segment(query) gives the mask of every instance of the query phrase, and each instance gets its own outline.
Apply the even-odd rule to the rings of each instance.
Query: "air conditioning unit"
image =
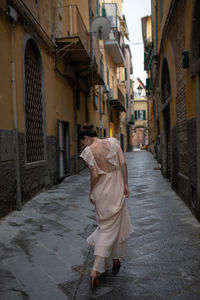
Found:
[[[114,31],[111,31],[109,35],[109,40],[115,40]]]
[[[95,108],[98,112],[99,111],[98,98],[95,94],[93,98]]]
[[[104,87],[104,93],[108,93],[110,89],[108,84],[105,84]]]
[[[8,5],[6,10],[6,14],[12,19],[16,22],[18,19],[18,15],[15,9],[9,5]]]
[[[113,89],[110,89],[108,93],[109,100],[110,99],[114,99],[114,94]]]

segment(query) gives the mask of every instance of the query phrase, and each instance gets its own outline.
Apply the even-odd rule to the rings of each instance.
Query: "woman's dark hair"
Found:
[[[83,140],[85,136],[94,137],[98,137],[97,132],[93,129],[94,127],[93,125],[87,124],[88,125],[84,125],[80,131],[78,135],[78,139],[81,140]]]

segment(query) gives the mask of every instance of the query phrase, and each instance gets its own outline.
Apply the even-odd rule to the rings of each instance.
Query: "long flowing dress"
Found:
[[[93,269],[101,273],[105,271],[106,258],[119,258],[124,256],[126,240],[133,231],[132,225],[130,219],[125,201],[124,188],[124,184],[121,167],[125,160],[123,152],[117,139],[113,138],[108,138],[103,140],[99,140],[91,145],[86,147],[80,155],[88,164],[92,177],[96,182],[91,195],[95,205],[97,226],[96,230],[87,238],[87,242],[94,247],[95,262],[94,263]]]

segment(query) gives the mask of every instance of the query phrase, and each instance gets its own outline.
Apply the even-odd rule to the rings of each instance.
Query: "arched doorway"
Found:
[[[171,92],[171,88],[169,72],[168,64],[166,59],[164,59],[163,62],[162,66],[161,81],[161,95],[162,103],[163,123],[163,137],[162,166],[163,175],[169,179],[171,179],[171,121],[170,112]]]
[[[133,149],[135,148],[139,148],[141,149],[148,145],[148,129],[144,126],[136,126],[134,129],[134,131],[132,135],[132,141]]]

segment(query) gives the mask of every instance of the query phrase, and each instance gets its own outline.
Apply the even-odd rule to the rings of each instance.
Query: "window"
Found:
[[[135,120],[146,120],[146,110],[136,110],[135,113]]]
[[[29,39],[26,45],[25,52],[25,112],[26,134],[26,162],[30,163],[44,160],[44,145],[43,122],[43,108],[42,85],[41,62],[40,52],[36,44],[33,40]]]
[[[106,138],[107,136],[106,129],[102,130],[104,131],[103,137]]]

